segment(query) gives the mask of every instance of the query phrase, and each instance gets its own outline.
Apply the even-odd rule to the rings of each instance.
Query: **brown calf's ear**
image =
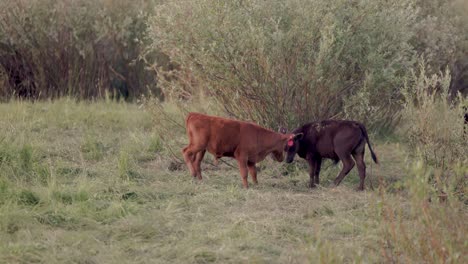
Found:
[[[294,137],[295,140],[301,140],[302,139],[304,134],[302,133],[297,133],[299,134],[295,134]]]
[[[282,134],[286,134],[287,133],[287,129],[283,127],[280,127],[278,130],[278,132]]]

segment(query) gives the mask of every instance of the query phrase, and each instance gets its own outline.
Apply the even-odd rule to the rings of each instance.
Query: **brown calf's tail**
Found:
[[[379,164],[377,157],[372,148],[371,145],[370,141],[368,137],[367,131],[363,124],[359,124],[359,126],[361,130],[363,133],[368,145],[369,149],[370,150],[373,161],[377,164]]]
[[[189,121],[194,115],[194,113],[193,112],[189,112],[185,120],[185,124],[187,135],[189,135]]]

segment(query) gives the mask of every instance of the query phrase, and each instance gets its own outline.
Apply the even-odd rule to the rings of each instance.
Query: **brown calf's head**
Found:
[[[296,153],[298,152],[299,148],[299,142],[303,137],[303,133],[300,133],[296,134],[291,134],[291,136],[289,137],[285,147],[284,146],[284,150],[287,154],[286,161],[287,163],[291,163],[293,160]]]
[[[303,135],[303,133],[293,134],[287,134],[287,129],[283,127],[280,127],[278,131],[282,134],[285,134],[286,137],[284,139],[285,143],[283,148],[284,152],[287,152],[287,158],[286,162],[289,163],[293,161],[294,156],[297,152],[299,147],[299,145],[298,141],[302,139]],[[280,151],[281,159],[280,163],[284,158],[283,155],[283,151]]]
[[[278,151],[276,150],[271,153],[271,157],[274,158],[272,159],[278,162],[282,162],[284,159],[283,151]]]

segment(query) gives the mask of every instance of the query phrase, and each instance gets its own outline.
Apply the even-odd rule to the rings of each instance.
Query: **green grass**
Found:
[[[373,142],[382,166],[372,165],[368,156],[368,170],[375,190],[355,191],[358,181],[357,173],[354,169],[339,188],[329,186],[340,168],[324,166],[321,186],[312,190],[307,188],[308,177],[305,163],[300,161],[288,166],[267,160],[260,164],[259,185],[246,190],[242,189],[238,170],[221,163],[218,167],[204,162],[204,179],[201,183],[192,180],[184,165],[180,166],[171,158],[180,154],[180,149],[186,141],[184,131],[179,129],[160,137],[160,124],[154,122],[154,116],[135,105],[109,102],[79,103],[64,99],[59,101],[36,103],[12,102],[0,105],[0,263],[211,263],[331,263],[354,262],[378,263],[390,261],[401,262],[437,261],[443,259],[417,248],[411,248],[416,253],[405,252],[401,245],[414,246],[427,231],[423,222],[429,218],[434,225],[430,236],[439,236],[445,243],[448,258],[444,262],[461,263],[467,260],[466,243],[466,206],[455,201],[446,206],[435,203],[429,206],[427,218],[419,219],[419,200],[413,199],[409,190],[404,188],[404,179],[412,176],[404,146],[394,142]],[[445,218],[437,218],[443,209],[458,231],[454,233]],[[400,228],[407,228],[407,237],[398,236]],[[182,116],[176,121],[183,123]],[[213,160],[207,155],[207,161]]]

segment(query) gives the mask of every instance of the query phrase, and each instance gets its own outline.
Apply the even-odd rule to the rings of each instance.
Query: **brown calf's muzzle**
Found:
[[[272,154],[271,153],[273,159],[278,162],[282,162],[284,160],[284,156],[282,151],[278,152],[279,151],[273,151]]]

